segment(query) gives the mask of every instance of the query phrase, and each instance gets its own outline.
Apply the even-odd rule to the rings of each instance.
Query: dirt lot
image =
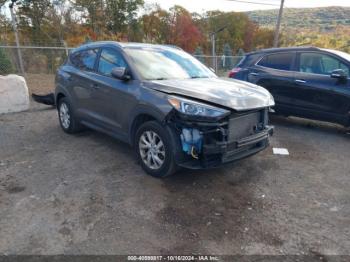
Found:
[[[64,134],[59,127],[55,110],[34,104],[29,112],[5,115],[0,116],[0,253],[13,254],[201,254],[350,254],[350,136],[345,134],[342,128],[332,125],[291,118],[274,117],[272,121],[277,130],[271,142],[273,147],[287,147],[290,153],[289,157],[272,155],[272,147],[255,156],[219,169],[204,171],[183,171],[171,177],[160,180],[145,175],[133,157],[132,150],[128,146],[91,130],[75,136]]]

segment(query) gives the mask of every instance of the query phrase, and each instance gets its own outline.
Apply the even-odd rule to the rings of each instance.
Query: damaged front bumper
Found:
[[[241,113],[233,113],[229,116],[219,121],[213,122],[184,118],[179,115],[172,115],[170,122],[173,126],[176,136],[180,137],[180,141],[178,151],[182,151],[176,154],[176,161],[179,166],[191,169],[197,169],[217,167],[226,163],[232,162],[249,156],[255,154],[269,146],[269,137],[273,135],[274,127],[268,125],[268,109],[252,111]]]

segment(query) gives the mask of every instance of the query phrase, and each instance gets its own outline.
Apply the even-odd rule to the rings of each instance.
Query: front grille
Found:
[[[248,113],[237,114],[237,113],[232,115],[229,120],[229,126],[228,141],[231,142],[240,140],[240,139],[248,137],[257,133],[263,130],[264,128],[264,124],[265,110],[258,110],[260,111],[246,112]]]

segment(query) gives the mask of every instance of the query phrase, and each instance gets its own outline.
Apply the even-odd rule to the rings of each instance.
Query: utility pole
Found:
[[[216,48],[215,44],[216,45],[215,35],[214,32],[211,36],[212,46],[212,66],[216,73]]]
[[[281,0],[281,4],[280,7],[277,21],[276,26],[274,40],[274,47],[278,47],[279,41],[279,35],[280,27],[283,11],[284,4],[284,0]]]
[[[211,39],[212,43],[212,58],[213,58],[212,62],[213,64],[212,63],[213,68],[215,71],[215,72],[217,71],[217,67],[216,52],[216,37],[215,39],[216,34],[224,30],[227,26],[224,26],[215,31],[211,33],[210,34]]]
[[[14,5],[17,0],[12,0],[12,1],[9,5],[11,17],[13,29],[15,34],[16,48],[17,49],[18,61],[20,69],[20,72],[24,77],[25,73],[23,63],[22,56],[20,48],[19,38],[18,33],[17,27],[15,13],[14,15],[13,9]]]

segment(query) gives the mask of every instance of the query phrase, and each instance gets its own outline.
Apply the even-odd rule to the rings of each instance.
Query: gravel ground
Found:
[[[58,124],[56,111],[49,107],[33,104],[29,112],[0,115],[0,253],[5,254],[196,254],[304,254],[321,255],[350,254],[350,136],[339,126],[292,118],[273,117],[272,122],[276,127],[276,132],[271,141],[272,147],[288,147],[290,156],[273,155],[272,148],[254,156],[219,169],[200,171],[184,170],[167,179],[156,179],[146,175],[136,162],[131,148],[124,144],[97,132],[89,131],[73,136],[63,133]]]

